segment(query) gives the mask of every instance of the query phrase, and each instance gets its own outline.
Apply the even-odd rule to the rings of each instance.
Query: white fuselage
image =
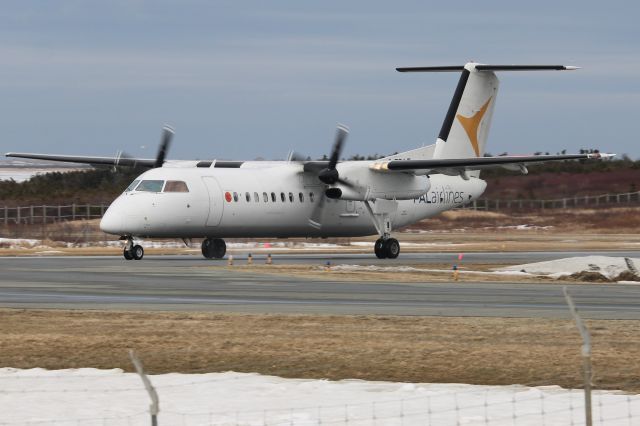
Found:
[[[300,172],[300,166],[285,162],[269,165],[258,166],[249,162],[238,168],[190,167],[161,167],[144,172],[137,180],[179,181],[186,183],[189,192],[154,192],[131,190],[120,195],[107,210],[101,222],[101,229],[108,233],[125,236],[171,238],[188,238],[211,237],[223,238],[334,237],[351,237],[377,234],[376,229],[364,202],[326,199],[320,230],[310,226],[309,219],[325,188],[312,174]],[[437,175],[416,177],[427,191],[416,199],[398,200],[397,208],[391,215],[393,228],[399,228],[473,201],[482,194],[486,186],[485,181],[474,177],[466,181],[459,176]],[[387,175],[385,179],[394,180],[394,175]]]

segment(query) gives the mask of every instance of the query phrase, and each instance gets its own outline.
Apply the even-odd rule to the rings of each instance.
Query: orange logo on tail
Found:
[[[480,156],[480,151],[478,143],[478,136],[477,134],[479,125],[486,111],[491,100],[491,96],[480,110],[470,117],[465,117],[458,113],[456,116],[465,130],[468,136],[472,146],[475,152],[478,157]]]

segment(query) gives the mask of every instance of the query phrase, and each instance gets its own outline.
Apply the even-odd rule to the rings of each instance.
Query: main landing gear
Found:
[[[381,237],[375,242],[374,247],[374,251],[378,259],[382,259],[386,258],[393,259],[397,258],[400,252],[400,245],[398,241],[394,238],[387,238]]]
[[[391,237],[390,233],[392,229],[391,215],[397,208],[397,202],[388,200],[378,200],[375,204],[370,201],[366,201],[365,205],[369,213],[375,227],[380,237],[374,244],[374,251],[377,258],[382,259],[394,259],[398,257],[400,253],[400,245],[397,239]]]
[[[133,244],[133,239],[129,237],[130,238],[126,238],[126,243],[123,251],[123,255],[126,260],[141,260],[144,256],[144,250],[142,246]]]
[[[203,256],[208,259],[219,259],[223,258],[226,252],[226,245],[224,240],[215,238],[208,238],[208,237],[203,240],[201,248]]]

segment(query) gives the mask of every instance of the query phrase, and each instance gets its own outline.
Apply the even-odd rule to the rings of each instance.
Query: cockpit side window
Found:
[[[164,188],[164,192],[180,192],[184,193],[189,192],[189,190],[185,182],[183,181],[174,181],[168,180]]]
[[[143,180],[138,186],[135,191],[152,192],[161,192],[164,184],[164,180]]]
[[[125,192],[129,192],[134,190],[137,185],[139,184],[140,180],[134,180],[125,190]]]

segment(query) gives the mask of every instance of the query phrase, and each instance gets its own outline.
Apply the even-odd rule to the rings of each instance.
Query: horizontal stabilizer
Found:
[[[402,72],[453,72],[462,71],[463,69],[474,68],[478,71],[534,71],[557,70],[576,70],[580,67],[560,65],[491,65],[470,63],[466,65],[452,66],[439,66],[417,67],[402,67],[396,68],[397,71]]]

